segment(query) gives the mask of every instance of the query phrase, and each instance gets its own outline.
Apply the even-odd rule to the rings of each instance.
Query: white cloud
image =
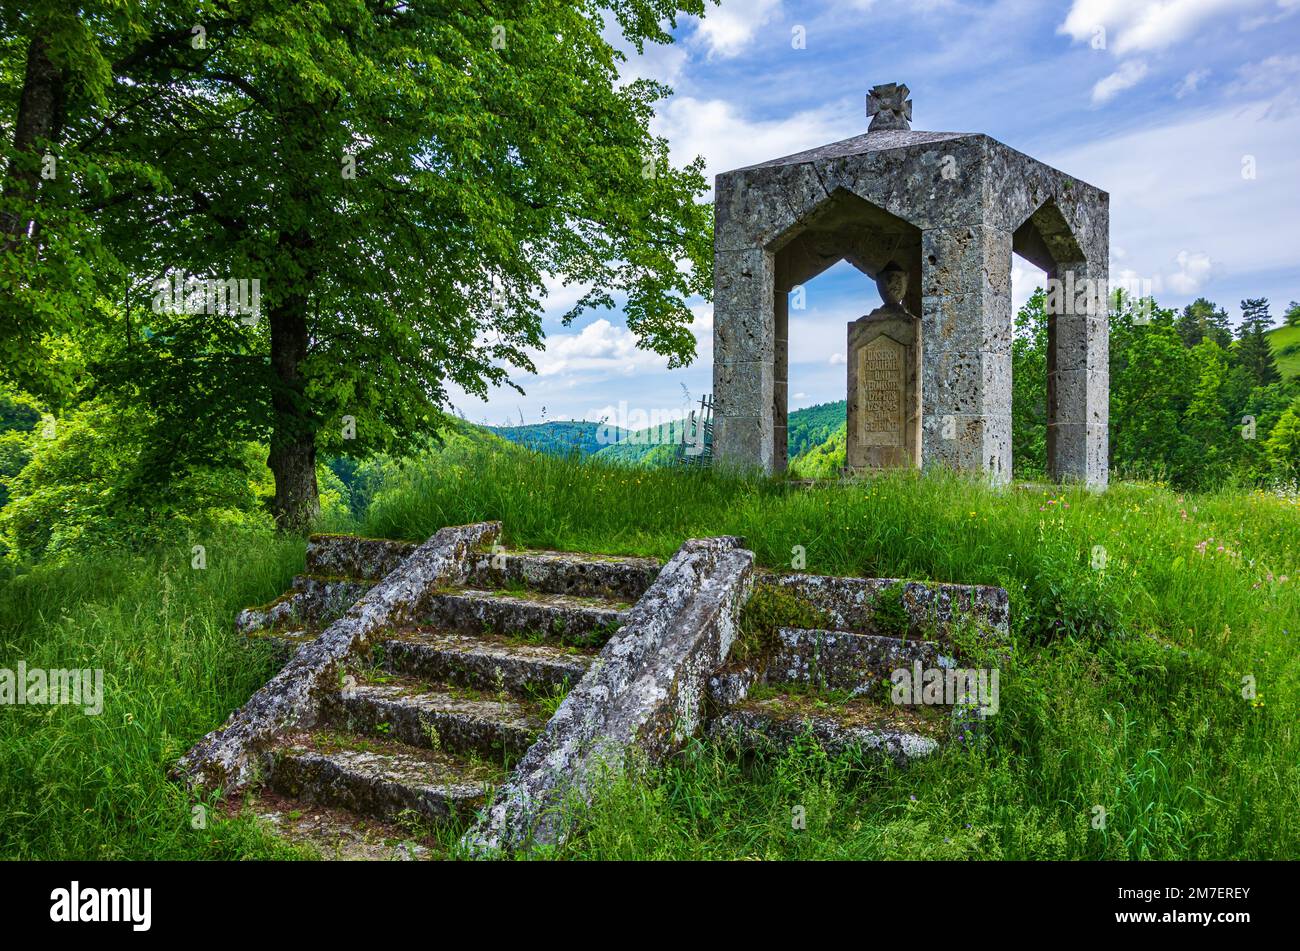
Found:
[[[1226,13],[1242,13],[1249,9],[1269,4],[1271,0],[1074,0],[1066,18],[1058,28],[1058,32],[1069,36],[1075,41],[1092,43],[1099,28],[1105,30],[1106,46],[1118,57],[1135,52],[1159,51],[1177,44],[1201,31],[1209,21]]]
[[[724,2],[721,7],[707,6],[705,16],[697,21],[697,39],[706,45],[711,57],[733,57],[744,51],[754,39],[758,30],[769,22],[780,9],[780,0],[744,0],[744,2]]]
[[[1013,313],[1018,312],[1030,298],[1035,290],[1040,287],[1045,288],[1048,277],[1045,271],[1018,256],[1013,256],[1011,274],[1011,288]]]
[[[1091,98],[1094,104],[1103,104],[1114,98],[1118,93],[1139,83],[1148,73],[1147,63],[1140,60],[1124,62],[1119,69],[1100,80],[1093,86]]]
[[[701,154],[706,159],[706,175],[710,179],[717,173],[805,150],[864,131],[864,122],[853,109],[846,109],[842,103],[834,103],[779,119],[755,120],[741,115],[734,103],[719,99],[702,100],[690,97],[674,97],[662,106],[655,119],[653,131],[669,140],[674,163],[683,165]]]
[[[557,277],[553,275],[544,275],[543,279],[544,291],[544,297],[542,301],[543,310],[547,315],[555,317],[561,316],[573,307],[581,297],[591,289],[591,284],[575,282],[566,285]]]
[[[1290,55],[1274,55],[1258,62],[1245,64],[1238,69],[1238,79],[1229,87],[1230,95],[1259,95],[1273,92],[1280,88],[1293,85],[1300,76],[1300,53]]]
[[[1294,183],[1300,179],[1300,157],[1293,146],[1300,138],[1300,115],[1267,120],[1269,103],[1258,101],[1241,106],[1233,105],[1185,121],[1150,127],[1107,139],[1090,141],[1064,152],[1042,156],[1048,162],[1110,192],[1111,234],[1115,247],[1127,249],[1123,265],[1130,276],[1176,294],[1211,293],[1219,282],[1255,282],[1251,276],[1294,270]],[[1242,159],[1246,154],[1256,158],[1257,177],[1242,178]],[[1123,275],[1112,271],[1112,281]]]
[[[537,370],[537,376],[546,377],[568,372],[597,370],[615,373],[630,373],[640,370],[666,367],[666,358],[637,348],[635,336],[625,327],[616,327],[604,318],[598,318],[574,334],[552,334],[547,337],[545,350],[530,353]]]
[[[1300,0],[1278,0],[1278,13],[1267,13],[1245,19],[1241,24],[1242,30],[1252,30],[1282,21],[1295,14],[1300,12]]]
[[[845,354],[837,352],[830,355],[829,362],[830,365],[847,365],[847,359]]]
[[[1230,98],[1255,97],[1267,96],[1272,98],[1265,112],[1265,117],[1271,119],[1283,118],[1300,110],[1300,55],[1274,55],[1258,62],[1243,65],[1237,70],[1238,78],[1229,86],[1227,93]]]
[[[628,58],[619,68],[620,85],[644,78],[675,87],[682,78],[689,58],[687,50],[680,43],[666,44],[646,43],[644,52],[639,54],[622,39],[621,32],[616,35],[606,35],[609,41],[627,54]]]
[[[1210,69],[1193,69],[1184,76],[1175,89],[1176,98],[1181,99],[1196,91],[1200,84],[1210,73]]]
[[[1165,283],[1170,290],[1179,295],[1191,296],[1197,293],[1210,277],[1212,266],[1210,257],[1203,253],[1180,250],[1176,256],[1176,261],[1179,267],[1178,271],[1167,276]]]
[[[692,332],[696,339],[697,351],[696,363],[711,362],[712,358],[713,334],[713,307],[712,303],[702,301],[689,306],[694,318],[691,328]]]

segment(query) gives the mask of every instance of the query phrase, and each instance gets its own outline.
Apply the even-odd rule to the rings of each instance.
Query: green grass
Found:
[[[1300,326],[1283,326],[1270,331],[1267,336],[1274,352],[1277,366],[1282,378],[1286,380],[1300,375]]]
[[[233,632],[233,615],[244,605],[264,603],[284,590],[305,556],[302,542],[278,541],[266,534],[233,534],[201,540],[207,548],[207,569],[192,570],[189,543],[146,555],[108,554],[28,570],[0,569],[0,666],[13,670],[21,659],[30,667],[103,669],[104,709],[93,717],[72,706],[0,706],[0,858],[63,859],[284,858],[298,854],[245,820],[226,820],[217,809],[208,809],[206,827],[195,829],[194,805],[165,774],[192,742],[219,725],[275,670],[266,653],[240,644]]]
[[[1300,509],[1295,495],[1236,491],[1191,496],[1148,485],[1116,485],[1105,493],[1041,488],[993,491],[961,478],[896,474],[852,486],[794,488],[776,481],[729,479],[693,472],[629,471],[556,459],[470,451],[434,466],[410,468],[379,492],[366,531],[416,539],[445,524],[500,518],[512,545],[670,556],[685,537],[738,533],[766,567],[789,567],[793,546],[804,546],[808,571],[1003,585],[1011,595],[1016,661],[1002,676],[1002,709],[983,749],[973,756],[953,750],[907,771],[870,769],[803,750],[778,761],[744,765],[707,744],[645,780],[614,784],[582,820],[586,831],[557,854],[575,857],[957,857],[1167,858],[1300,857],[1300,832],[1290,818],[1300,806],[1300,739],[1297,735]],[[1264,702],[1252,704],[1241,696],[1241,677],[1253,675]],[[790,808],[804,805],[809,829],[791,830]],[[1098,805],[1106,811],[1106,829],[1092,828]]]
[[[850,486],[803,487],[689,471],[657,471],[579,462],[465,443],[387,475],[360,530],[367,535],[422,539],[443,525],[501,518],[509,545],[670,556],[687,537],[741,534],[766,567],[789,567],[794,546],[803,546],[808,571],[1000,584],[1011,594],[1015,652],[1001,679],[1001,709],[979,751],[949,750],[906,771],[824,755],[811,746],[753,761],[702,742],[648,776],[613,782],[581,816],[580,832],[552,855],[564,858],[671,857],[1300,858],[1300,739],[1297,735],[1300,505],[1295,495],[1237,491],[1183,496],[1156,486],[1118,485],[1106,492],[988,489],[960,478],[898,474]],[[212,539],[206,572],[190,570],[187,545],[145,556],[95,557],[0,577],[0,666],[104,667],[107,699],[104,715],[89,718],[66,708],[0,708],[0,856],[54,858],[265,857],[286,852],[244,822],[215,821],[205,830],[190,829],[190,804],[164,776],[176,756],[253,693],[271,670],[267,658],[240,644],[230,627],[237,609],[276,597],[302,563],[302,546],[262,535]],[[1244,675],[1254,676],[1262,701],[1240,696]],[[794,807],[802,807],[807,828],[792,828]],[[1106,829],[1092,828],[1098,805],[1106,810]],[[1096,546],[1105,548],[1105,569],[1092,568]]]

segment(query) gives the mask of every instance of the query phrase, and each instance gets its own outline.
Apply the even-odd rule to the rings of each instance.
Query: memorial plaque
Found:
[[[905,445],[904,428],[907,416],[905,403],[907,376],[906,347],[882,333],[858,350],[857,397],[858,402],[859,442],[864,446],[896,447],[901,448]]]
[[[846,435],[846,467],[850,470],[874,470],[918,465],[920,447],[919,366],[919,322],[897,308],[887,305],[848,325],[848,429]]]

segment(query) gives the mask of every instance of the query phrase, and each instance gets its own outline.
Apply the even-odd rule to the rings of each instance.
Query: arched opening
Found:
[[[1015,254],[1011,269],[1011,288],[1013,320],[1012,357],[1012,457],[1014,478],[1037,482],[1047,477],[1046,439],[1047,427],[1047,317],[1040,301],[1034,301],[1036,293],[1048,287],[1048,273],[1029,259]]]
[[[845,385],[847,368],[846,326],[882,305],[874,280],[842,258],[818,275],[792,288],[786,300],[791,324],[788,340],[787,456],[786,467],[794,476],[805,478],[838,478],[845,465],[847,402]]]
[[[841,339],[845,358],[848,413],[847,464],[854,468],[920,464],[920,396],[921,232],[917,227],[844,190],[838,190],[815,213],[767,246],[774,256],[773,469],[778,472],[787,469],[790,347],[790,317],[792,293],[801,288],[842,260],[881,286],[882,279],[897,290],[896,301],[881,301],[881,292],[862,294],[854,325],[847,326]],[[887,314],[882,304],[894,305]],[[837,274],[832,283],[843,279]]]
[[[1077,423],[1079,405],[1089,403],[1088,391],[1095,383],[1088,370],[1090,340],[1098,333],[1096,308],[1105,308],[1104,292],[1099,300],[1089,281],[1089,264],[1079,242],[1055,201],[1044,202],[1013,234],[1013,252],[1040,272],[1045,290],[1044,310],[1046,327],[1037,332],[1030,352],[1021,341],[1019,355],[1023,370],[1034,369],[1034,376],[1013,384],[1013,458],[1025,476],[1061,477],[1059,440],[1077,438],[1086,432],[1087,422]],[[1040,397],[1044,406],[1040,417],[1036,407]],[[1021,399],[1021,411],[1016,413],[1016,397]],[[1038,440],[1039,426],[1042,432],[1041,453]],[[1017,422],[1021,429],[1018,438],[1014,430]],[[1021,443],[1019,453],[1014,451],[1017,442]]]

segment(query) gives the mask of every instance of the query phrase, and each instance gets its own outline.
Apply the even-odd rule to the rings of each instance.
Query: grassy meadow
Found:
[[[1001,678],[1001,707],[982,746],[970,753],[953,749],[904,770],[824,754],[812,745],[754,761],[700,741],[654,773],[611,783],[581,817],[581,832],[549,858],[1300,858],[1300,737],[1297,733],[1300,501],[1294,491],[1229,490],[1192,496],[1151,485],[1117,484],[1104,494],[1040,486],[995,490],[952,476],[894,474],[850,485],[805,486],[701,472],[633,468],[538,455],[487,444],[461,443],[389,471],[354,531],[421,540],[443,525],[500,518],[510,545],[669,557],[687,536],[741,534],[764,566],[788,569],[796,545],[806,550],[807,571],[1004,585],[1010,593],[1015,651]],[[236,640],[231,623],[236,610],[277,596],[303,562],[302,542],[245,532],[187,539],[153,552],[101,554],[0,575],[0,666],[104,667],[106,704],[99,718],[65,708],[12,708],[0,718],[0,856],[39,858],[215,858],[295,855],[245,822],[211,817],[206,829],[192,829],[190,805],[164,774],[176,757],[261,685],[270,671],[269,659]],[[189,549],[206,544],[208,569],[191,570]],[[807,828],[792,828],[793,808],[802,806]],[[1243,697],[1243,677],[1254,677],[1255,698]]]

